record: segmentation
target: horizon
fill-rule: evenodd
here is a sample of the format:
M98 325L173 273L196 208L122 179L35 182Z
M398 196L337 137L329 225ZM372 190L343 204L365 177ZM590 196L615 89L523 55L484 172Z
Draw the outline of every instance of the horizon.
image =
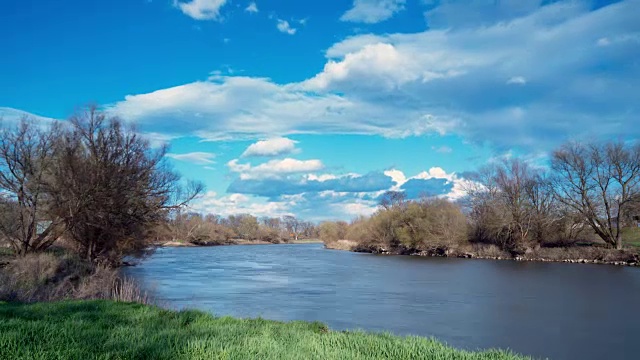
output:
M200 0L119 0L97 4L74 0L55 4L29 0L0 5L0 31L11 35L2 40L5 57L0 58L0 117L9 124L25 114L41 120L67 118L83 104L96 103L109 113L133 124L154 143L167 142L170 146L168 160L185 178L204 182L208 192L191 206L196 211L223 215L248 213L257 216L295 215L307 220L349 219L375 211L378 196L388 190L403 190L411 200L424 194L459 199L465 174L497 159L519 156L535 166L544 164L550 151L565 141L592 138L638 140L640 95L640 1L490 1L358 0L328 4L324 2Z

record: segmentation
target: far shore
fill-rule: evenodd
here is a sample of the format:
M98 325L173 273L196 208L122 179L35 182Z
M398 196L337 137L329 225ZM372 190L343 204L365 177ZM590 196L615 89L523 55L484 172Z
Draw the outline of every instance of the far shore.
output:
M600 247L581 246L575 246L560 248L540 248L521 255L514 255L501 251L497 251L493 245L478 244L454 250L440 251L438 249L430 250L409 249L403 248L394 249L377 246L360 246L357 241L347 240L338 240L325 243L325 248L330 249L384 255L402 255L432 257L442 257L476 259L503 260L538 262L554 262L609 265L626 266L640 266L640 256L637 251L608 249Z
M221 246L248 245L272 245L295 244L308 244L317 243L319 244L324 243L319 239L304 239L294 240L290 242L274 243L262 240L251 240L237 239L233 239L226 243L220 244L216 243L206 244L196 244L188 242L172 241L167 242L158 244L155 246L164 247L198 247Z

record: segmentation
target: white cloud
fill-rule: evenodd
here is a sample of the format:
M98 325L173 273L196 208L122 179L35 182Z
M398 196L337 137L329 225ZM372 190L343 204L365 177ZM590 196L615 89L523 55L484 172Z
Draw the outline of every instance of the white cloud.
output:
M304 178L305 180L312 181L317 181L324 182L330 180L338 179L338 176L333 174L323 174L319 175L315 174L307 174ZM350 175L354 176L357 176L357 174L348 174L344 176L348 176Z
M232 194L224 196L220 196L215 192L211 191L206 193L192 204L191 208L195 211L203 213L209 213L223 216L243 214L249 214L259 217L265 216L276 217L287 215L295 215L290 210L291 206L295 203L286 201L272 201L266 202L240 194Z
M512 77L507 80L507 84L524 85L528 82L527 81L524 77L520 76L514 76L516 77Z
M294 35L297 31L297 29L291 27L288 21L280 19L278 19L277 22L277 28L280 32L285 33L290 35Z
M377 23L389 19L396 13L403 9L406 0L353 0L353 7L342 15L340 19L343 21L367 23Z
M243 164L239 163L237 159L229 161L227 165L232 172L239 173L242 180L255 179L276 178L285 175L317 171L323 169L324 167L323 163L319 160L315 159L311 160L299 160L290 158L279 160L274 159L256 166L247 163Z
M245 11L252 13L256 13L259 12L256 2L251 2L245 9Z
M453 152L453 149L447 146L441 146L439 147L432 147L432 150L436 151L436 152L444 154Z
M215 154L206 152L191 152L189 153L178 154L174 153L167 153L166 156L173 159L200 165L214 164L215 162L214 160L216 156Z
M284 154L288 154L292 153L296 151L295 145L297 141L282 137L278 137L259 141L249 146L242 155L242 157L261 156L276 156Z
M56 119L41 116L26 112L21 110L5 107L0 107L0 125L5 126L5 124L13 125L17 124L20 120L25 119L41 125L48 125L56 121Z
M189 2L183 2L176 0L174 0L174 6L178 8L186 15L196 20L214 20L219 19L220 14L220 10L228 0L192 0Z
M442 167L432 167L427 171L423 171L411 177L407 177L402 171L396 169L392 169L385 172L385 174L391 177L396 184L391 190L401 190L402 185L413 179L425 180L436 179L442 179L447 180L448 183L452 184L451 190L446 194L440 196L453 201L460 199L466 196L466 191L473 182L458 176L454 173L447 173Z
M403 172L399 170L393 169L384 172L384 174L390 177L395 184L390 190L398 191L403 184L406 183L407 179Z
M489 142L501 148L513 147L547 149L569 137L587 136L591 133L601 136L640 136L640 128L633 123L640 115L640 69L632 63L640 54L634 35L639 32L635 11L640 3L636 0L627 0L593 10L582 2L558 2L531 10L510 12L497 22L449 30L431 29L420 33L377 35L357 35L333 45L326 53L328 60L323 70L309 79L295 83L279 84L268 79L233 76L216 76L209 80L127 97L111 107L113 111L139 124L144 130L175 135L195 135L209 139L240 138L259 138L304 133L324 133L375 134L390 137L410 136L431 133L454 133L472 141ZM608 38L609 46L597 46L598 39ZM520 82L519 77L532 86L511 86Z

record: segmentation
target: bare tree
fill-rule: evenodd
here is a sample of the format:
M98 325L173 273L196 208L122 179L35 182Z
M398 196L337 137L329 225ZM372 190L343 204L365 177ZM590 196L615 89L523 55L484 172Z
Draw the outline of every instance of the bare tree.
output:
M380 197L379 204L382 208L387 209L400 206L404 204L406 200L406 196L405 192L401 191L396 191L388 190Z
M553 183L556 198L563 203L581 214L598 236L610 246L621 249L623 245L621 233L622 221L625 217L627 210L640 193L640 144L628 145L621 142L614 142L602 144L595 143L585 144L572 142L565 145L553 153L552 168L556 176Z
M167 148L152 149L148 142L131 129L126 127L116 118L109 118L93 106L70 119L71 128L62 135L56 145L57 158L52 169L52 185L51 198L55 215L63 221L70 239L78 244L82 255L92 261L117 262L123 255L139 253L147 248L146 236L151 226L166 216L168 210L179 208L199 194L203 189L201 184L191 182L185 191L180 184L180 176L169 169L164 159Z
M42 129L24 117L16 127L1 127L0 132L0 235L11 244L16 254L24 255L28 252L46 249L57 239L61 232L60 222L58 218L50 216L49 210L50 200L47 190L48 171L55 156L54 147L54 140L59 133L59 127L55 124L49 129Z
M526 248L544 241L550 227L554 220L554 206L552 193L544 172L532 168L525 162L519 159L509 159L500 163L496 163L485 167L471 177L474 181L469 183L467 190L471 209L470 214L475 224L476 240L495 243L507 250L519 252Z
M295 241L297 241L302 227L302 222L295 217L296 216L287 215L283 217L283 222L286 229L288 233L293 235Z

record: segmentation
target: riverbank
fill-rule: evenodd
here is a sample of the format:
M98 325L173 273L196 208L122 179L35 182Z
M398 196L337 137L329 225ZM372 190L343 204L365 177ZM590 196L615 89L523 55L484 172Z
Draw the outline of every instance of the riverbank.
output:
M138 304L103 301L72 301L52 303L39 303L27 305L0 302L0 359L47 359L54 358L131 359L138 358L161 359L404 359L432 358L453 359L527 359L521 356L503 351L470 352L454 349L432 339L416 337L399 337L386 334L375 334L360 332L339 332L330 330L322 323L294 322L285 323L260 319L239 319L227 317L215 317L199 311L168 311L157 307Z
M324 243L319 239L305 239L295 240L290 242L274 243L262 240L251 240L237 239L233 239L226 243L209 243L197 244L186 242L173 241L157 244L155 246L164 247L196 247L219 246L246 245L271 245L294 244L301 244L320 243Z
M324 248L331 249L385 255L400 255L434 257L472 258L479 259L545 262L556 262L611 265L624 266L640 266L640 255L636 249L617 250L594 246L577 246L533 249L521 255L513 255L500 249L493 245L475 244L445 250L439 249L427 250L400 248L388 248L374 245L362 246L357 242L349 240L340 240L326 243Z

